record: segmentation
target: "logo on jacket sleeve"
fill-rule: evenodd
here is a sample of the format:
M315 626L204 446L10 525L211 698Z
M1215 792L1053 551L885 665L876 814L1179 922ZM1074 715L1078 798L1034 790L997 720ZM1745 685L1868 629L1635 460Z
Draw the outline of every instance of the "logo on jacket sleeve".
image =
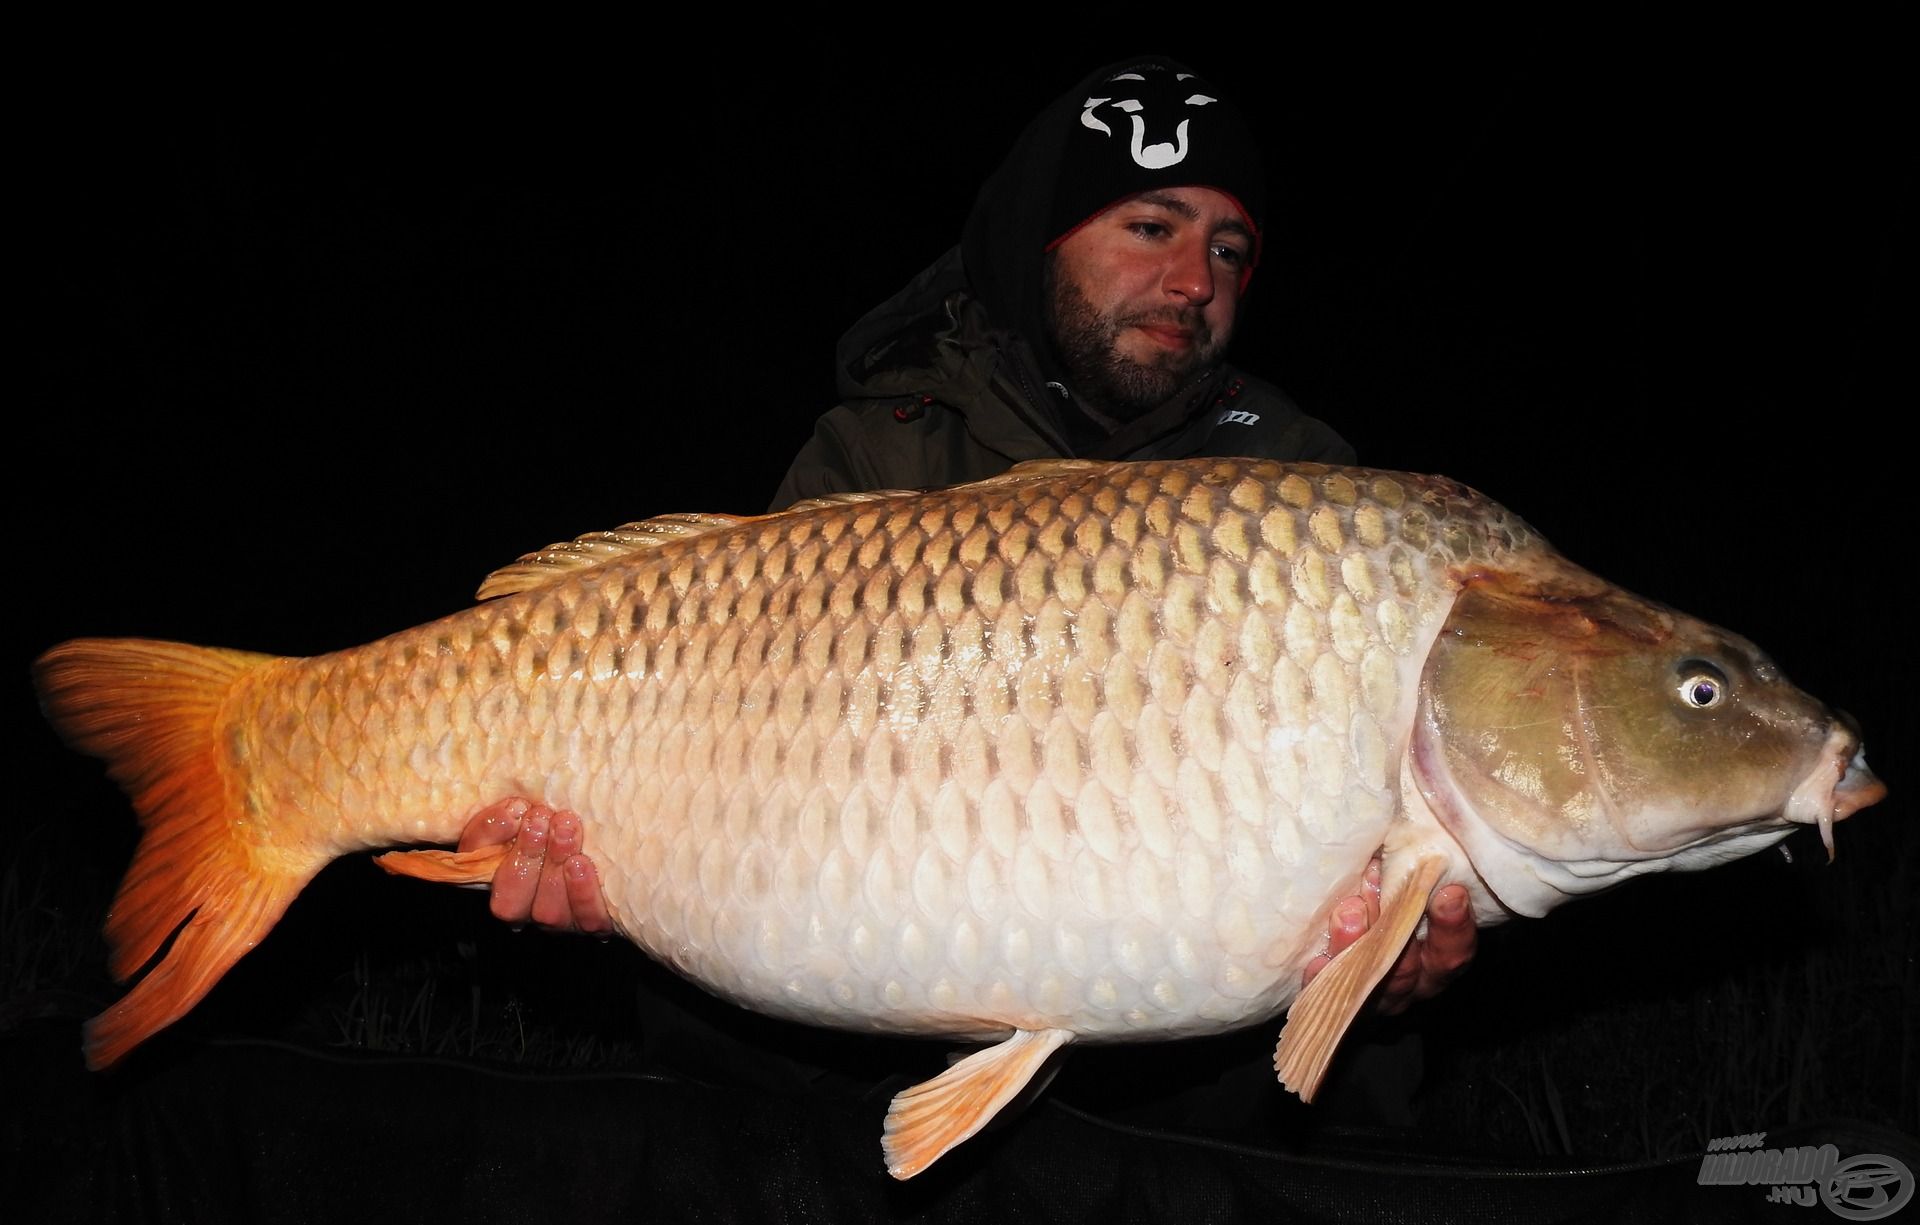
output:
M1242 410L1227 410L1217 419L1216 424L1226 424L1230 423L1248 426L1255 425L1260 419L1259 414Z

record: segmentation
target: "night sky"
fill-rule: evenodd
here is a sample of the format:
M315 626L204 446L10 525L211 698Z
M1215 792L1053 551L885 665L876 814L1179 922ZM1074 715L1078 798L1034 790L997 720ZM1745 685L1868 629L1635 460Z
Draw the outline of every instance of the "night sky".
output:
M1911 322L1895 329L1895 270L1908 271L1911 141L1890 33L1873 28L1545 31L1488 24L1246 37L1079 39L1069 49L899 40L861 57L816 30L794 30L790 55L695 47L396 52L301 64L73 56L50 63L26 119L28 385L15 446L17 764L28 780L13 851L115 876L131 846L131 818L93 764L65 752L39 722L24 673L32 655L69 636L137 634L300 655L355 644L463 607L488 571L547 542L664 511L759 511L833 392L832 348L841 330L955 242L975 188L1032 111L1102 62L1147 49L1184 57L1248 110L1265 135L1276 208L1234 356L1342 432L1368 463L1460 477L1523 514L1571 557L1611 579L1753 637L1805 688L1857 715L1894 798L1860 820L1908 821L1912 763L1909 465L1888 423L1910 411Z

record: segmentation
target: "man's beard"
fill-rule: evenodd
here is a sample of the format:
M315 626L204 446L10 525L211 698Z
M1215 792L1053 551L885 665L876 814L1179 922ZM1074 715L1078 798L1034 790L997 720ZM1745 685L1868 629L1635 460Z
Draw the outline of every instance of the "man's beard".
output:
M1044 285L1051 338L1077 396L1095 410L1120 420L1136 419L1169 399L1199 371L1217 361L1221 347L1199 311L1169 307L1120 316L1102 315L1070 277L1059 274L1058 252L1049 252L1045 260ZM1167 323L1192 330L1193 345L1187 352L1164 351L1142 364L1119 351L1120 335L1129 327Z

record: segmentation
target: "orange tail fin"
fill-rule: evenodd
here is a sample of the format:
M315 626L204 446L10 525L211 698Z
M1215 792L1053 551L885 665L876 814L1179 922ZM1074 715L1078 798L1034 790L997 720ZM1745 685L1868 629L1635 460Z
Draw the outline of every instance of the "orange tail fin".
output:
M235 962L259 941L328 858L322 853L267 847L246 806L243 777L233 761L221 710L235 683L277 657L149 640L84 638L58 645L35 662L34 675L43 709L60 734L76 749L102 758L139 813L143 834L105 926L113 977L124 982L149 961L176 929L186 924L162 961L119 1002L87 1024L84 1050L90 1068L104 1068L191 1009Z

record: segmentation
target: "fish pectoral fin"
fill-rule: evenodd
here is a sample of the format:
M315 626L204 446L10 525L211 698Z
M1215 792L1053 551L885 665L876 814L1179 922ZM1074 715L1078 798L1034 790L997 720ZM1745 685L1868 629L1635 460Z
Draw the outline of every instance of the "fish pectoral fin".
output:
M885 1116L882 1146L889 1174L902 1181L920 1172L957 1145L979 1132L997 1113L1017 1097L1053 1053L1072 1040L1072 1032L1064 1029L1018 1030L1013 1037L961 1060L940 1075L896 1094Z
M512 849L511 842L462 851L435 849L389 852L375 857L374 862L387 872L434 882L461 885L484 885L490 883L497 869Z
M1336 1048L1371 993L1392 968L1423 917L1432 892L1448 866L1445 858L1433 854L1420 859L1411 874L1382 901L1381 916L1368 930L1315 977L1290 1009L1275 1052L1274 1065L1282 1085L1310 1103L1322 1084Z

